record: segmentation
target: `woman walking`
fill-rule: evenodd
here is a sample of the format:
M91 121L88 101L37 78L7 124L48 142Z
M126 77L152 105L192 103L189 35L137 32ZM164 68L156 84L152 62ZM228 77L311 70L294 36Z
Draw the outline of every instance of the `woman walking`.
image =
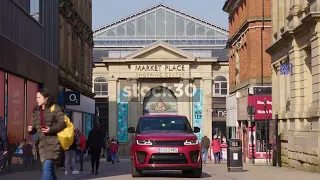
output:
M31 125L28 126L28 130L29 134L33 135L38 132L39 140L39 151L41 163L43 164L42 173L42 180L57 180L55 172L55 161L59 159L61 147L57 134L67 127L64 121L64 114L57 105L52 113L50 107L53 105L53 97L47 89L42 89L37 93L37 97L36 99L37 103L37 107L34 107L32 116Z

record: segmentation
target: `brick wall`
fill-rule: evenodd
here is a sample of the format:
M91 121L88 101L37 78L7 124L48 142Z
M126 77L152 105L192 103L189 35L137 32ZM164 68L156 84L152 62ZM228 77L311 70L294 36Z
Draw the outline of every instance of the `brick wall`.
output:
M253 1L243 0L235 10L234 13L230 14L229 21L229 37L233 39L229 39L230 43L229 56L229 81L231 89L235 88L236 82L236 54L238 48L238 53L240 64L239 72L240 80L240 84L250 79L261 79L261 28L262 24L261 20L262 14L262 1L255 1L253 4ZM265 0L265 27L263 33L263 68L264 78L271 78L271 72L270 68L271 56L264 51L272 44L271 34L272 32L270 19L271 15L271 0ZM241 41L241 47L239 48L237 44L238 41Z

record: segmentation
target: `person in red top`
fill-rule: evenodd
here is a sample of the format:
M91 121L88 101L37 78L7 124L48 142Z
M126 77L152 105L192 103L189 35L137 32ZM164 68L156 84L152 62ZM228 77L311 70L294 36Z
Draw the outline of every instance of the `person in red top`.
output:
M220 139L216 136L218 135L214 135L214 140L212 142L212 148L213 150L215 163L218 163L216 162L220 163L220 160L219 155L221 151L220 144L221 146L220 141Z
M83 159L84 153L86 146L86 141L85 136L78 130L80 129L75 129L75 135L77 147L76 154L76 159L77 159L79 155L80 159L80 171L83 171Z
M118 146L119 148L117 140L114 138L111 140L110 148L112 163L113 164L115 163L117 154L118 152Z

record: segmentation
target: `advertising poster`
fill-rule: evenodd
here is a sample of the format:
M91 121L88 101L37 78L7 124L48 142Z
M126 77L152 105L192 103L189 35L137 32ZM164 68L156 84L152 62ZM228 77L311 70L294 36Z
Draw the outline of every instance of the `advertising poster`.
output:
M203 135L203 101L203 90L196 90L196 92L194 96L193 97L193 127L198 127L200 128L200 132L196 134L198 138L198 140L201 140Z
M127 132L128 126L128 97L125 90L120 90L118 93L118 123L118 130L117 128L118 136L118 141L121 142L127 142L128 140L128 130Z
M31 124L32 112L32 111L36 104L36 95L39 89L39 85L36 83L31 81L27 81L27 115L27 122L25 128L26 128L25 130L27 133L27 126ZM27 141L32 141L36 138L26 133L26 137ZM34 136L36 136L35 134Z
M85 128L86 126L85 131L85 136L87 140L89 135L89 134L92 128L92 118L91 114L85 114L85 124L86 124Z
M263 120L265 119L265 115L266 113L266 117L270 116L271 119L272 117L272 96L268 95L270 96L248 96L248 105L253 105L255 108L255 112L256 110L254 117L255 120ZM266 112L265 114L264 103L264 99L266 99Z
M8 136L9 140L11 143L15 143L22 142L23 140L24 132L22 127L24 127L24 118L25 120L24 114L25 116L24 109L25 100L24 89L24 79L21 78L10 74L8 76L8 122L7 120L8 128Z
M0 118L1 116L4 120L5 116L5 73L2 71L0 71Z
M82 113L77 112L73 112L72 119L74 126L75 129L79 129L82 133Z

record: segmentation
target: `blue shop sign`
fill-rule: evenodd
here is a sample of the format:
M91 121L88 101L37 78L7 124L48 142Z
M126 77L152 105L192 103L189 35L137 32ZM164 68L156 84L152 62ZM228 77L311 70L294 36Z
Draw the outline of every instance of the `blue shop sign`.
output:
M293 67L292 63L282 63L280 66L280 75L292 75L293 73Z

